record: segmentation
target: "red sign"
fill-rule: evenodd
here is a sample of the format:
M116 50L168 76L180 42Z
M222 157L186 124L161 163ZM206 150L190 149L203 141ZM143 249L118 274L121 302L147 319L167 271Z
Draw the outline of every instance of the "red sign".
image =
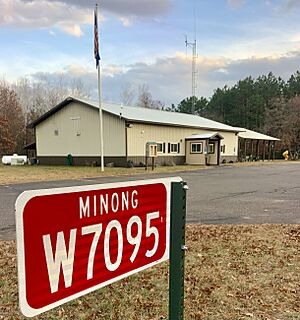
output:
M178 178L147 180L99 185L74 187L44 190L26 191L19 196L16 203L16 212L19 288L20 308L24 315L31 317L116 281L168 259L169 255L170 197L171 182L182 180Z

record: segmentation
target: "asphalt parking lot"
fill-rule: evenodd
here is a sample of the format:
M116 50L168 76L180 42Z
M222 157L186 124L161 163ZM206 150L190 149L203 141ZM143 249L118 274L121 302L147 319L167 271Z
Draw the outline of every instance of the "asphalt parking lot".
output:
M290 163L247 166L225 166L215 167L208 170L201 170L185 172L162 174L126 176L61 181L41 182L0 186L0 240L15 239L14 203L19 194L26 190L82 185L141 179L157 178L169 176L181 176L188 184L187 222L198 224L258 224L265 223L288 224L300 224L300 163Z

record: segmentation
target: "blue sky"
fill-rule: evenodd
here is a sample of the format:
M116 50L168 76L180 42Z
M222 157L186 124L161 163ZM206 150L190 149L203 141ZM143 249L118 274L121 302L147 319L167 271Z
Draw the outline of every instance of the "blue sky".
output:
M117 102L121 100L120 96L125 87L137 94L139 86L147 85L152 94L153 98L161 100L164 104L177 103L191 94L191 49L186 50L184 40L186 34L191 42L194 38L194 30L196 25L197 51L197 95L211 97L215 88L233 84L248 75L255 77L271 72L286 79L300 67L300 1L296 0L132 0L101 0L100 5L100 47L102 60L103 92L104 99ZM0 76L13 83L20 77L26 77L33 80L45 76L54 81L62 75L67 79L81 79L94 93L97 86L97 77L93 55L93 12L95 1L72 0L0 0Z

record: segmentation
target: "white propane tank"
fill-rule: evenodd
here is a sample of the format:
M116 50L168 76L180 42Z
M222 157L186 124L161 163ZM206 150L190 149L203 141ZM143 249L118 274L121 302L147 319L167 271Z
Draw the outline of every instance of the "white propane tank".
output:
M25 155L20 155L14 154L11 156L3 156L2 159L2 163L8 165L23 165L27 163L27 156Z
M6 165L10 165L11 163L11 156L3 156L2 159L2 164Z

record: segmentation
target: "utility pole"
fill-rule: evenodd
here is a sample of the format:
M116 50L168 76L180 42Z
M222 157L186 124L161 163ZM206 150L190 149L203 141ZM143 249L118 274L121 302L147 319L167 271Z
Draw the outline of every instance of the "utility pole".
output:
M197 50L197 46L196 39L195 37L194 42L188 42L187 36L186 35L185 45L186 43L186 48L189 47L193 48L192 49L192 106L191 113L194 114L195 112L195 106L196 100L195 102L196 94L196 75L197 71L196 68Z

